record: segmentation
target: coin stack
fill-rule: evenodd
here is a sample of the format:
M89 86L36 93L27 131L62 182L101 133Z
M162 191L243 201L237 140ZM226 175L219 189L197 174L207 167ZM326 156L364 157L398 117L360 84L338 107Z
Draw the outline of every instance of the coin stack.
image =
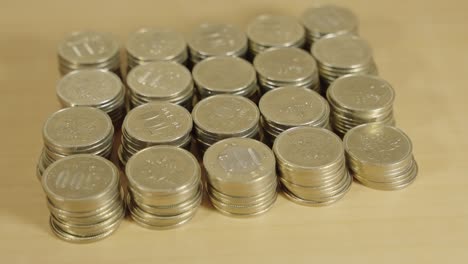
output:
M191 138L191 132L193 124L190 113L184 108L178 105L164 102L154 102L139 106L133 109L128 113L123 122L122 129L121 145L118 152L119 159L122 165L126 164L130 157L139 151L145 148L156 145L169 145L186 148L190 148Z
M127 198L130 214L134 221L144 227L152 229L165 229L179 226L189 221L195 214L202 200L201 170L197 159L189 152L183 149L171 146L154 146L143 150L134 155L128 162L125 170L128 181L128 188L129 194Z
M93 242L107 237L116 231L125 215L125 208L120 187L119 171L113 163L101 157L88 154L79 154L64 158L51 165L44 173L42 180L42 186L47 197L47 204L50 211L50 227L54 234L61 239L69 242L80 243Z
M252 139L244 138L231 138L220 141L208 148L203 158L203 163L206 169L207 175L207 188L210 199L214 207L222 213L232 216L252 216L261 214L267 211L272 207L276 200L277 194L277 181L275 167L275 158L273 152L267 146L260 142Z
M301 19L303 25L306 31L306 37L308 46L310 47L320 39L326 36L335 36L343 34L352 34L357 35L358 33L359 21L355 14L347 8L331 5L325 5L317 7L309 8L302 14Z
M346 170L344 149L340 138L328 130L323 128L303 127L298 127L287 130L278 136L274 143L273 150L276 156L279 174L285 195L292 201L302 205L311 206L324 206L335 202L342 198L349 190L352 182L352 178Z
M192 72L194 81L201 99L218 94L230 94L244 96L254 101L258 101L258 88L256 80L256 74L255 70L251 64L245 60L237 57L222 56L220 57L211 57L199 63L194 67Z
M213 24L205 23L198 26L194 31L188 41L191 62L194 65L203 60L209 57L218 56L227 56L244 57L248 49L247 38L244 32L232 25L226 24Z
M376 76L364 75L348 75L335 80L330 86L327 92L327 97L331 107L331 125L336 133L342 136L350 129L361 124L375 122L394 125L393 107L393 103L395 95L393 88L388 82Z
M319 78L317 65L312 56L303 50L296 48L274 48L261 53L256 56L253 63L256 70L260 87L263 93L265 93L276 88L286 86L294 86L303 87L317 91L320 91Z
M120 76L120 60L119 45L117 41L114 37L107 33L87 31L81 31L77 32L74 32L66 36L64 40L59 45L58 50L59 70L62 75L64 75L71 71L83 69L98 69L111 71Z
M113 143L114 127L110 118L107 114L98 109L90 107L73 107L59 110L50 116L43 127L43 135L44 145L42 153L37 166L37 175L39 179L46 168L55 161L70 155L79 154L92 154L104 157L110 157L112 150Z
M346 152L346 156L349 168L355 179L356 179L364 185L374 189L387 190L398 190L409 186L416 178L418 171L418 167L412 153L412 144L410 138L402 131L396 127L374 123L361 125L350 130L345 136L343 141Z
M259 111L256 105L250 100L244 97L236 95L215 95L200 101L193 109L192 115L195 126L194 132L199 148L202 152L215 143L223 139L234 137L251 138L260 139L259 115Z
M260 99L259 106L261 114L261 123L265 136L265 142L271 146L275 138L284 131L290 128L300 126L306 126L328 128L330 110L327 101L320 95L314 91L306 88L290 86L288 87L282 87L268 92Z
M129 107L132 108L146 103L155 101L164 102L168 102L180 105L191 111L192 106L192 102L194 91L192 77L190 72L182 65L176 62L164 61L158 61L138 66L132 69L127 76L127 82L129 98Z
M301 48L305 42L305 31L303 27L295 18L287 16L265 14L257 17L249 23L247 30L247 34L249 41L249 50L252 56L254 56L270 48L289 47L294 47Z
M377 68L373 59L372 50L368 43L360 37L348 34L322 38L313 45L311 51L312 55L317 61L321 80L322 88L326 88L336 79L342 76L350 74L368 74L377 75Z
M97 108L107 113L112 120L114 124L118 124L123 118L125 114L125 107L124 103L125 99L125 90L123 85L118 76L110 72L101 70L79 70L66 74L58 83L56 93L60 102L63 107L85 106L89 106Z
M131 69L138 65L142 65L150 62L161 61L174 61L184 65L187 61L188 57L187 45L182 34L169 30L149 28L141 28L129 36L126 44L126 48L128 68Z

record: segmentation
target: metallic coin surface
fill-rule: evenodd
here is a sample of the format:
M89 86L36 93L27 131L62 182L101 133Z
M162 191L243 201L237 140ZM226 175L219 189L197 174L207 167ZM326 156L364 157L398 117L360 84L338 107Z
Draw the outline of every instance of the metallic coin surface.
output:
M286 16L265 14L257 17L252 21L250 23L247 29L247 35L250 41L262 46L271 47L288 47L304 40L304 29L300 23L295 18Z
M189 39L188 44L191 50L204 56L218 56L222 55L231 56L235 56L247 47L247 38L243 32L232 25L224 24L213 24L205 23L197 27Z
M355 14L349 9L333 5L325 5L321 6L307 9L301 16L301 20L304 26L310 33L312 35L320 37L330 34L336 34L352 32L356 31L358 27L358 20Z

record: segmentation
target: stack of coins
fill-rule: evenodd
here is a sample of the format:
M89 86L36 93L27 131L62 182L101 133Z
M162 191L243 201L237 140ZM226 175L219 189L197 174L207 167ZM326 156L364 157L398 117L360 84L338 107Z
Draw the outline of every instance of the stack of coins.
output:
M58 83L56 93L59 100L63 107L85 106L89 106L97 108L107 113L110 117L114 124L118 124L123 118L125 114L125 89L119 77L111 72L99 70L79 70L66 74Z
M377 75L377 68L373 59L372 50L368 43L360 37L348 34L322 38L313 45L311 51L312 55L316 59L318 64L322 87L327 87L336 79L342 76L350 74L368 74Z
M232 25L226 24L210 24L206 23L200 25L194 30L188 43L190 54L190 58L193 65L209 57L218 56L227 56L244 57L248 49L247 38L245 34L240 30Z
M354 127L365 123L378 122L386 124L394 125L393 107L393 103L395 95L393 88L388 82L378 77L366 75L348 75L335 80L330 86L327 92L327 97L331 107L331 123L332 127L336 133L342 136L350 129Z
M110 157L112 150L113 143L114 127L110 118L107 114L98 109L90 107L73 107L59 110L50 116L43 127L43 135L44 145L42 153L37 166L37 176L40 178L45 169L55 161L70 155L79 154L92 154L104 157Z
M337 201L343 197L349 190L352 182L352 178L346 170L344 148L340 138L327 129L308 127L296 127L288 130L279 135L275 141L273 148L277 161L279 174L285 195L291 200L299 204L310 206L321 206L328 205Z
M120 61L119 44L110 34L90 31L82 31L78 32L74 32L66 36L64 40L59 45L58 50L59 70L62 75L64 75L71 71L83 69L98 69L111 71L120 76Z
M254 56L270 48L289 47L294 47L301 48L305 42L305 31L303 27L295 18L287 16L273 15L265 14L257 17L249 23L247 30L247 34L249 41L249 52Z
M401 130L392 126L373 123L371 124L365 124L351 129L344 137L344 143L348 165L353 176L364 185L375 189L386 190L396 190L404 188L411 184L415 179L418 172L418 167L412 153L412 144L410 138Z
M349 9L332 5L322 5L324 6L315 7L307 9L301 16L301 20L306 30L306 37L308 46L310 47L320 39L326 36L346 34L353 34L357 35L358 33L359 22L355 14Z
M251 64L245 60L237 57L221 56L223 57L213 57L205 60L199 63L194 67L192 72L194 81L201 99L218 94L230 94L244 96L254 101L258 100L258 88L256 80L256 74L255 70Z
M194 132L199 148L202 152L215 143L223 139L234 137L251 138L260 139L259 111L256 105L250 99L235 95L215 95L200 101L193 109L192 115L195 126Z
M129 98L129 107L133 108L142 104L155 101L164 102L168 102L180 105L190 110L192 109L193 89L194 91L191 73L182 65L176 62L162 61L158 61L138 66L132 69L127 76L127 82Z
M259 103L259 107L261 114L261 124L263 128L266 144L271 145L276 137L282 132L292 127L305 126L328 128L330 110L327 101L320 95L312 90L301 87L283 87L268 92L262 97Z
M42 180L42 186L47 197L47 204L50 211L50 227L56 236L66 241L78 243L93 242L107 237L117 230L125 214L125 208L120 187L119 171L113 163L101 157L88 154L81 154L67 157L60 160L51 165L44 173Z
M127 200L130 213L134 221L144 227L152 229L165 229L175 227L187 222L194 216L201 202L202 197L201 170L197 159L189 152L183 149L171 146L155 146L143 150L134 155L128 162L125 170L128 181L128 187L129 195Z
M207 188L210 199L214 207L224 214L232 216L252 216L261 214L267 211L272 207L276 200L277 194L277 180L275 168L275 160L273 152L267 146L260 142L252 139L240 138L231 138L220 141L209 148L206 152L203 158L203 163L206 169L207 175Z
M156 61L174 61L184 65L187 61L188 57L187 45L182 34L168 30L148 28L141 28L130 35L127 41L126 48L128 68L131 69L136 66Z
M255 57L253 64L257 72L259 84L262 91L264 93L279 87L288 86L294 86L303 87L317 91L320 90L318 70L316 62L310 54L298 48L274 48L261 53Z
M154 102L138 106L129 112L123 122L122 131L121 145L118 152L119 159L122 165L126 164L130 157L139 151L145 148L156 145L169 145L186 148L190 148L191 138L191 132L193 124L190 113L184 108L178 105L162 102Z

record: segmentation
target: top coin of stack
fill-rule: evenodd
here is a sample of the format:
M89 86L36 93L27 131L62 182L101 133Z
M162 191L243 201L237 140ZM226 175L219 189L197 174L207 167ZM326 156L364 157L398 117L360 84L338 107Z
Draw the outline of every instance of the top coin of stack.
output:
M126 45L128 68L131 69L138 65L142 65L150 62L159 61L174 61L184 65L187 61L188 57L187 45L182 34L173 31L148 28L141 28L129 36Z
M305 42L305 32L303 27L295 18L287 16L273 15L264 14L257 17L249 23L247 30L247 34L249 41L249 47L250 53L254 56L270 48L287 47L294 47L301 48Z
M58 49L59 69L61 74L63 75L75 70L86 69L99 69L111 71L120 76L120 63L119 44L110 34L88 31L82 31L78 32L74 32L65 37L65 38L59 45Z

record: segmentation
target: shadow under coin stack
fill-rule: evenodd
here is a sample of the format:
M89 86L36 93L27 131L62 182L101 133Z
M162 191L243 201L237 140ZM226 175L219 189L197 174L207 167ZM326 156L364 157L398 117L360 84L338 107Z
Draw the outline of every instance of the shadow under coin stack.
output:
M335 132L342 137L350 129L356 126L367 123L377 122L391 125L395 124L393 113L393 105L395 94L391 85L384 80L378 77L366 75L348 75L335 80L330 86L327 92L327 97L331 107L331 124Z
M171 146L155 146L143 150L134 155L128 162L125 170L128 180L129 186L128 207L134 221L144 227L152 229L165 229L179 226L189 221L195 214L201 202L202 198L201 170L197 160L189 151Z
M274 48L261 53L256 56L253 63L256 70L259 83L262 93L284 86L295 86L308 88L319 92L320 90L318 71L316 63L313 57L308 53L298 48Z
M275 203L277 196L277 179L275 169L275 158L273 152L267 146L260 142L252 139L238 138L229 138L221 141L208 148L203 158L203 163L206 169L207 175L207 188L210 199L214 207L224 214L231 216L252 216L261 214L269 210Z
M58 83L56 91L57 96L60 102L63 107L88 106L97 108L107 113L114 124L119 124L125 115L125 89L121 81L118 76L110 72L99 70L79 70L67 74Z
M44 147L37 167L37 176L40 178L45 169L55 161L70 155L79 154L93 154L107 158L111 155L113 144L114 127L110 118L107 114L98 109L90 107L73 107L60 110L51 115L45 123L43 130Z
M392 126L373 123L359 126L352 129L346 134L343 141L345 147L348 166L355 179L362 183L362 184L371 188L383 190L396 190L404 188L411 184L416 178L418 171L418 167L412 153L412 144L410 138L401 130Z
M50 213L50 225L53 232L57 237L66 241L78 243L93 242L107 237L117 230L126 213L120 186L119 170L113 163L101 157L87 154L68 156L58 161L50 166L44 173L42 180L42 185L47 197L47 202Z
M260 139L259 114L258 108L250 99L235 95L216 95L207 98L199 102L192 111L192 115L195 126L194 132L199 149L203 152L210 146L219 141L227 138L236 137Z
M111 35L107 33L94 32L90 31L81 31L79 32L74 32L66 36L64 40L60 43L58 48L59 70L62 75L64 75L74 70L89 69L100 69L114 72L119 76L121 76L120 67L120 56L119 45L116 39Z
M276 156L278 171L285 195L292 201L302 205L311 206L325 206L340 200L350 189L352 182L352 178L346 170L344 148L340 138L328 130L322 128L302 127L297 127L288 130L279 135L274 143L273 150Z
M266 143L271 146L278 135L282 132L292 127L305 126L328 128L329 124L329 118L330 110L327 101L320 95L312 90L300 87L293 87L283 87L267 92L261 99L259 103L259 107L261 114L261 124L263 128Z
M160 145L168 145L185 148L190 148L191 138L191 131L193 126L191 114L184 108L175 104L160 102L152 102L135 108L129 112L123 122L122 129L122 134L121 145L118 152L119 159L122 165L125 165L132 155L143 149L151 146Z

